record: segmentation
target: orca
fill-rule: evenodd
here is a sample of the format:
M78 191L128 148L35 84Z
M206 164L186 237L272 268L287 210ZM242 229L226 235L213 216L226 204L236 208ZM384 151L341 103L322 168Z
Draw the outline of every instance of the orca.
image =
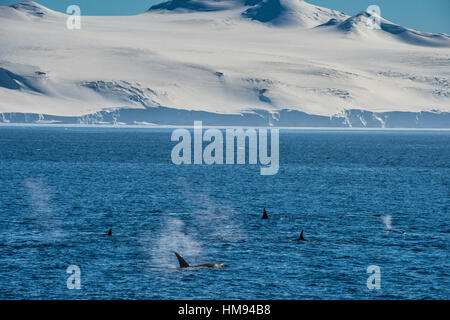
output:
M112 229L109 229L108 233L107 234L108 236L112 236Z
M174 253L176 256L180 265L180 268L223 268L227 267L227 266L223 264L213 263L207 263L196 265L191 265L184 260L184 259L179 253L175 252Z
M386 227L386 232L389 232L401 234L406 234L405 232L393 229L392 228L391 219L392 219L390 215L386 215L388 216L381 216L381 218L383 221Z
M387 232L389 232L401 234L406 234L406 232L401 231L393 229L388 229Z
M263 213L262 219L268 219L269 218L267 213L266 208L264 208Z
M302 230L298 239L292 240L295 241L307 242L310 240L305 239L303 235L303 230Z

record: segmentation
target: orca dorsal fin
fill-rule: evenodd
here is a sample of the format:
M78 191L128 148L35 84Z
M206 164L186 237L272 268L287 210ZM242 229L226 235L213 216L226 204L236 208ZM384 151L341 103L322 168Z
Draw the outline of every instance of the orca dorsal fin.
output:
M180 268L186 268L191 266L184 260L184 259L181 255L176 252L173 253L176 255L176 256L180 265Z
M300 236L298 240L305 240L303 235L303 231L302 229Z
M267 212L265 208L264 207L262 219L268 219L269 218Z
M107 234L108 236L112 236L112 229L109 229L108 233Z

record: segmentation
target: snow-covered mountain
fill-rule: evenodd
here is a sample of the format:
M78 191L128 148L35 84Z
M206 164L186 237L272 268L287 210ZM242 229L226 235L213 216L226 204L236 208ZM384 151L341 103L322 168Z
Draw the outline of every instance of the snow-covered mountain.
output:
M13 5L1 7L0 16L1 18L5 18L11 20L18 20L27 21L35 19L40 19L51 20L58 17L64 17L65 15L61 13L51 10L34 2L30 1L24 1Z
M422 32L407 28L401 26L379 17L379 24L380 30L372 30L367 27L370 23L370 19L374 17L373 13L366 11L362 11L362 12L343 21L339 21L335 19L331 19L327 23L317 26L320 27L332 27L339 31L349 35L365 37L390 37L394 40L398 40L415 45L443 47L448 47L449 45L450 37L445 34L434 34Z
M152 6L149 11L155 12L170 11L179 13L188 12L223 11L234 11L228 13L229 15L240 16L256 21L279 26L293 26L312 27L330 20L330 19L343 20L349 17L340 12L321 7L315 6L300 0L171 0L157 5Z
M152 6L148 11L158 11L163 10L179 12L194 12L217 11L221 11L233 9L238 9L248 2L250 2L253 0L188 0L171 0ZM256 2L257 0L252 1Z
M81 17L81 30L66 29L67 15L53 11L33 2L28 1L0 8L0 122L45 122L122 123L192 124L192 119L217 124L308 126L373 126L450 127L450 92L448 84L450 57L450 38L444 34L430 34L406 28L381 18L379 31L366 27L372 13L364 11L352 17L336 11L312 5L300 0L172 0L154 6L141 15L118 17Z

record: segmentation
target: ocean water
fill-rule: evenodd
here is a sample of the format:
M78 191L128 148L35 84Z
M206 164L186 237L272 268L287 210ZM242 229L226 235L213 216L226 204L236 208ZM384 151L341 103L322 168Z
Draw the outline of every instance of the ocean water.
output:
M0 131L0 299L381 299L450 299L449 227L450 199L450 131L416 131L282 130L280 134L280 170L276 176L260 176L259 165L173 165L169 154L175 143L170 141L171 129L110 128L14 127L4 126ZM179 251L189 263L218 262L230 266L223 269L179 269L173 251ZM70 290L67 286L69 264L80 267L81 288ZM367 269L372 264L380 267L380 289L369 290ZM387 233L382 216L390 216L393 227L407 234ZM292 242L302 229L309 243ZM265 206L271 219L260 220ZM109 228L114 229L112 238L105 235Z

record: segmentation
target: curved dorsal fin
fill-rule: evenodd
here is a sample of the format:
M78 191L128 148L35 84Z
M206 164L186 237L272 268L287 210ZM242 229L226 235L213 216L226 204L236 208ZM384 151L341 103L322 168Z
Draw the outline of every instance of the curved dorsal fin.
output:
M299 240L304 240L303 234L303 230L302 230L300 235Z
M180 265L180 268L186 268L191 266L184 260L184 259L181 255L176 252L173 253L176 255L176 256Z

